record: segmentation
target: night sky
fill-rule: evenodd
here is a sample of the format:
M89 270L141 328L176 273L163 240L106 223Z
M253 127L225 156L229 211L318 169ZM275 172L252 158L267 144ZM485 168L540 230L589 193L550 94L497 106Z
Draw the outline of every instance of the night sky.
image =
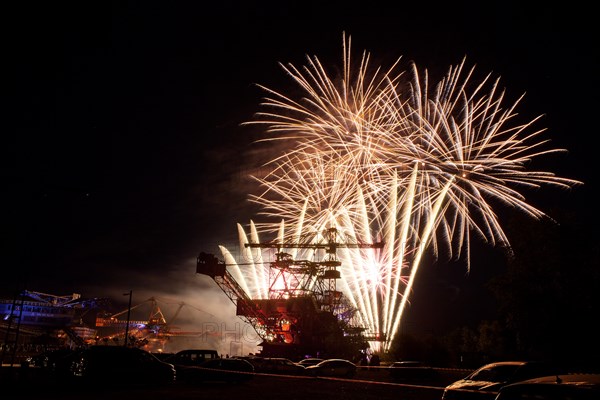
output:
M79 293L84 297L108 297L125 304L122 294L133 289L134 303L155 296L191 304L199 317L236 322L233 305L209 278L195 274L195 257L202 251L221 256L217 245L237 242L237 222L244 224L257 217L245 198L254 188L244 179L255 161L252 144L257 132L239 125L253 118L263 94L254 84L282 89L293 86L277 62L304 65L306 55L317 55L326 65L341 65L343 31L351 36L354 52L370 51L374 63L388 64L401 56L438 77L466 56L468 65L476 65L477 73L498 75L511 98L527 93L519 111L531 119L541 114L553 147L569 149L569 153L552 157L545 169L585 183L568 192L548 187L530 197L542 210L579 221L586 233L580 248L564 248L565 252L585 253L598 247L597 214L594 198L598 170L595 166L598 105L598 48L591 10L545 5L525 8L505 2L475 6L460 4L422 7L398 2L334 2L325 7L308 2L221 2L209 5L205 2L116 2L22 3L4 8L3 137L1 151L2 296L9 297L19 288L59 295ZM486 312L482 282L502 270L502 261L489 261L493 250L483 251L468 276L463 263L444 267L437 263L424 270L415 291L410 321L414 329L435 330L437 325Z

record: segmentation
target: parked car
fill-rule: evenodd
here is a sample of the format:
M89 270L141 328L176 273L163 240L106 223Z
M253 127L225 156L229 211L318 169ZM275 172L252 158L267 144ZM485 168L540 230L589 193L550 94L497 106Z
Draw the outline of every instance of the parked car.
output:
M178 370L178 379L189 384L193 384L208 381L221 381L233 383L238 383L253 379L255 370L254 366L246 360L239 358L219 358L209 360L205 362L200 366L184 366Z
M193 366L202 366L206 361L221 358L216 350L204 349L186 349L175 353L161 360L174 365L178 376L182 374L182 370L186 367Z
M221 358L216 350L208 349L185 349L165 358L164 357L164 361L176 365L185 365L189 366L194 365L198 366L209 360L214 359Z
M274 357L266 357L260 359L260 362L254 363L255 371L261 373L279 374L300 375L304 375L306 371L304 366L298 364L286 358ZM258 357L255 361L259 361ZM248 360L252 363L253 360Z
M306 368L302 365L298 364L287 358L275 357L267 357L262 364L263 368L261 372L264 372L270 374L279 374L298 375L302 375L306 374Z
M569 374L567 375L554 375L527 380L507 385L501 388L496 396L495 400L524 400L528 399L543 400L595 400L600 399L600 374Z
M389 365L388 369L390 377L395 380L404 381L433 381L439 378L439 374L437 370L423 362L419 361L397 361Z
M73 377L80 381L86 382L101 383L106 385L115 384L168 384L174 382L176 378L176 371L173 365L160 360L149 352L139 348L119 346L101 345L95 345L81 351L76 358L72 365Z
M325 360L321 358L306 358L301 360L298 363L296 363L305 367L312 365L315 365Z
M356 374L357 366L348 360L342 359L328 359L314 365L306 367L306 373L311 376L332 377L352 377Z
M509 384L533 378L557 374L561 372L554 364L544 362L528 361L505 361L487 364L476 370L464 378L449 385L445 389L442 396L442 400L486 399L494 399L501 387L505 386Z

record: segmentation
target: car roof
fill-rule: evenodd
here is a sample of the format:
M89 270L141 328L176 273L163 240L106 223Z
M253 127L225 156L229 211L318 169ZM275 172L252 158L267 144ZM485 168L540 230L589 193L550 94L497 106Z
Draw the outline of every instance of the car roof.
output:
M208 349L183 349L185 350L181 350L176 353L174 353L178 355L183 354L211 354L218 355L218 353L216 350Z
M595 399L599 398L600 392L600 374L569 374L565 375L556 375L530 379L510 384L500 388L497 399L510 399L523 397L541 399L564 399L568 398L579 399Z
M351 361L344 359L334 358L330 358L332 359L326 359L320 362L319 364L328 363L338 363L343 362L353 364Z
M576 385L587 384L600 385L600 373L596 374L567 374L553 375L529 379L524 381L514 383L509 386L521 384L533 383L536 384L567 384Z
M320 362L325 360L326 359L316 358L306 358L299 361L298 362L298 363L303 364L316 364Z
M394 362L390 365L397 366L427 366L427 364L423 362L419 361L398 361Z
M514 360L509 361L501 361L489 363L482 366L476 369L468 375L473 376L477 374L481 371L490 370L497 368L508 367L520 367L529 364L534 364L538 362L533 362Z
M500 362L495 362L486 364L477 369L490 368L495 366L512 365L523 365L529 362L526 361L498 361Z

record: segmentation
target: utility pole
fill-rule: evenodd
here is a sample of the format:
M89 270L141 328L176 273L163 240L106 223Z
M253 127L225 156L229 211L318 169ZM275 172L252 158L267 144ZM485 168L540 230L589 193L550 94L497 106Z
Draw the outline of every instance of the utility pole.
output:
M127 319L127 320L125 332L124 346L127 347L128 343L129 328L130 322L130 317L132 298L132 290L130 290L129 293L125 293L122 295L127 296L129 296Z

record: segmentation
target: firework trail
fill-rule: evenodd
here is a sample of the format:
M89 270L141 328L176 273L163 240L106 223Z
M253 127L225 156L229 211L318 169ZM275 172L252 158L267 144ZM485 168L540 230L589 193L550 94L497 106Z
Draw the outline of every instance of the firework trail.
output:
M441 248L451 257L464 257L470 269L470 241L473 235L493 245L510 246L494 209L496 205L508 206L535 218L547 217L544 213L527 202L520 189L538 188L545 185L568 188L580 183L548 172L525 169L536 157L566 150L545 148L549 140L539 138L544 129L533 129L538 118L520 123L516 109L521 100L506 106L505 95L489 75L479 82L474 80L474 68L466 69L464 62L450 68L441 81L431 86L426 70L422 75L413 63L408 72L399 69L400 58L388 69L370 67L370 54L364 51L356 69L351 56L351 40L343 38L343 68L340 76L331 76L316 57L307 57L307 65L300 69L290 64L280 66L302 91L303 96L294 98L260 85L267 94L261 106L266 109L248 124L266 125L267 141L286 141L288 150L267 162L270 172L257 180L263 193L250 195L251 200L261 205L265 219L278 221L251 225L251 235L257 242L259 234L276 235L279 241L294 240L311 234L317 241L322 230L334 227L348 237L367 243L379 237L386 245L379 253L362 249L340 249L342 292L358 310L359 321L369 334L380 334L384 343L370 343L376 349L387 350L397 333L422 257L428 249L438 256ZM252 283L249 293L262 296L266 294L266 272L263 268L238 276L243 281ZM240 244L249 242L240 226Z

